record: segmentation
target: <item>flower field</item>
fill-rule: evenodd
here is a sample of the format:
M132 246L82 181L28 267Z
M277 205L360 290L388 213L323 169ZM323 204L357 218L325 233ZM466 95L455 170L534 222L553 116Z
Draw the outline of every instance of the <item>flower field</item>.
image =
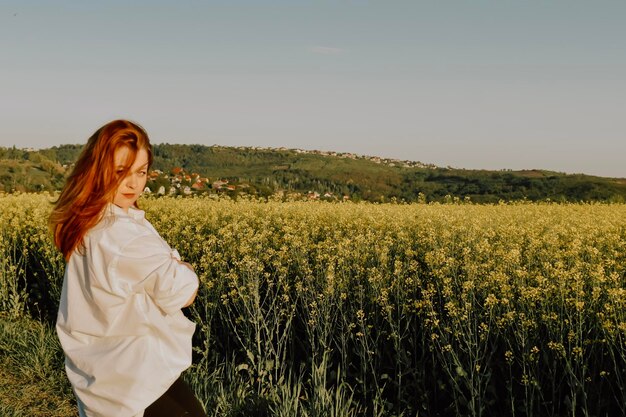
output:
M186 313L198 324L194 344L194 366L184 374L213 416L490 416L626 416L626 204L369 204L232 200L204 198L160 198L139 201L148 218L165 239L194 265L201 278L200 296ZM0 195L0 310L5 318L29 316L47 324L54 322L63 273L63 259L51 244L46 222L52 197L45 195Z

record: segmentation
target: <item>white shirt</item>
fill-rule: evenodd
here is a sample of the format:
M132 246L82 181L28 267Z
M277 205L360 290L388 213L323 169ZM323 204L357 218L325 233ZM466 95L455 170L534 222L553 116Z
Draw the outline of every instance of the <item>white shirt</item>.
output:
M87 233L84 239L85 248L82 254L77 250L71 255L66 267L56 327L58 336L64 351L66 372L77 398L81 416L94 417L141 417L145 408L161 396L191 363L191 339L196 326L184 316L181 309L198 288L198 278L192 270L176 260L181 258L176 250L172 250L145 218L143 211L130 208L127 213L118 206L109 203L101 221Z

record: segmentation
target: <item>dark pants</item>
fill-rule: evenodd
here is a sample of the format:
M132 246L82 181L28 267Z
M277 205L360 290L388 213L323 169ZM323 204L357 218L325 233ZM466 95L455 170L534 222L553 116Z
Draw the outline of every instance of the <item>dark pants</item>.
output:
M173 384L164 394L147 408L144 413L144 417L207 417L200 403L188 385L179 377Z

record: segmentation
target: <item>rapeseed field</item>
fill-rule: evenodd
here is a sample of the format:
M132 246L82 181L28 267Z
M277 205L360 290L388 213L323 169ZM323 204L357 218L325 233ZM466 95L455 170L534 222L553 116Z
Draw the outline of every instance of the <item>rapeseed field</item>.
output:
M626 204L584 204L520 203L481 205L459 202L448 204L389 204L262 201L207 198L146 198L139 203L158 232L198 271L202 284L195 304L185 312L198 325L194 341L194 365L184 374L212 416L503 416L626 416ZM52 244L46 222L53 197L43 194L0 195L0 309L4 324L33 318L51 333L64 271L64 261ZM58 344L47 343L59 365L57 381L63 377Z

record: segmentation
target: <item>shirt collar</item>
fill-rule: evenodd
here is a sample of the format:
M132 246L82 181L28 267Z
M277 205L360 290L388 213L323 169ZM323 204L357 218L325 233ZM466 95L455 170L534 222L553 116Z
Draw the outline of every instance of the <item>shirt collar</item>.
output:
M145 216L145 211L132 207L129 208L128 212L125 211L120 207L112 203L108 203L106 210L106 214L123 217L130 217L136 220L142 220Z

